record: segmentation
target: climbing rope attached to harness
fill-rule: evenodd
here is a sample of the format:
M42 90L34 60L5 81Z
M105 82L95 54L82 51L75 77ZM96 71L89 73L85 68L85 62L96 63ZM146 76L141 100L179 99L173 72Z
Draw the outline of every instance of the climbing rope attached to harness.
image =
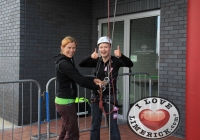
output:
M104 117L106 117L106 113L104 109L102 95L102 88L100 88L99 92L100 98L99 103L99 107L102 111L104 115Z
M110 79L113 79L112 70L111 71L109 70L112 69L111 63L111 52L110 53L109 64L107 68L110 73L109 75L108 73L108 77L105 78L109 79L109 83L108 81L109 87L110 87L110 82L112 86L112 91L114 99L113 104L113 109L110 111L106 113L103 106L102 88L101 91L99 92L100 98L99 103L99 107L102 111L105 117L107 113L108 114L111 114L112 112L117 110L115 106L116 106L116 96L114 86L113 80L110 81ZM110 1L108 0L108 36L110 40ZM115 0L114 18L115 21L116 9L117 1L118 0ZM112 35L112 39L113 41L114 27L115 22L114 20L113 23ZM109 89L109 99L110 99L110 88ZM111 50L112 52L112 43L111 45ZM103 92L105 89L105 87L103 87ZM109 104L111 104L110 101L110 100L109 100Z

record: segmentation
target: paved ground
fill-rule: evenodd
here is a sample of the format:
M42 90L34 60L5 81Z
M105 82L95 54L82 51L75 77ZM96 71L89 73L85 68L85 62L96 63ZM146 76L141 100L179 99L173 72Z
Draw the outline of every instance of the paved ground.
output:
M13 128L12 127L16 128L19 127L15 125L11 125L13 124L9 122L4 120L4 122L2 118L0 118L0 131L2 131L2 128L7 129Z
M27 126L20 127L13 129L9 129L12 128L12 124L11 124L7 122L4 124L6 124L5 127L7 127L4 131L0 130L0 140L30 140L30 136L36 137L37 139L38 130L38 126L35 124L31 126L33 127ZM140 137L133 133L127 124L120 124L119 127L121 136L121 140L145 140L145 139ZM90 127L91 117L87 117L86 119L84 118L80 118L80 123L79 127L81 132L80 133L80 139L78 140L89 140L90 134L89 130L88 130ZM56 129L56 121L51 121L50 126L50 132L51 132L53 137L49 139L52 140L56 140L56 133L59 133L61 126L61 122L59 119L57 123L58 129ZM104 127L101 130L101 140L109 140L109 137L108 128ZM41 140L46 140L47 124L42 124L41 127ZM164 139L167 140L186 140L184 139L179 137L171 136L167 138ZM103 126L105 126L104 120L102 123ZM0 124L0 127L2 127L2 124Z

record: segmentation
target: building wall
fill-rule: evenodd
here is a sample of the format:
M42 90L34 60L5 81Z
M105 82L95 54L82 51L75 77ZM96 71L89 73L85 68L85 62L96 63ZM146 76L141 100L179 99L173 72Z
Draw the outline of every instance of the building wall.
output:
M186 78L185 80L186 72L186 30L187 22L186 24L187 18L187 1L185 0L162 0L161 3L161 18L160 41L160 59L159 84L159 88L160 96L164 97L171 100L174 104L175 103L179 110L180 111L181 123L178 130L177 130L176 134L183 136L185 136L185 90Z
M45 90L47 81L51 78L55 76L54 69L53 56L60 52L59 46L62 39L67 35L75 36L79 43L75 57L76 66L84 56L91 54L95 47L98 37L97 27L98 19L107 17L107 0L72 0L74 1L68 0L33 0L9 0L9 1L0 1L0 33L0 80L6 81L16 79L36 79L41 85L42 91ZM185 70L186 38L187 0L118 0L116 16L120 15L137 13L139 12L160 9L161 11L160 50L159 83L159 90L160 96L169 99L177 105L181 115L181 123L179 128L176 132L177 135L185 136ZM78 67L78 68L82 74L92 73L92 70ZM114 0L110 0L110 16L113 16L114 6ZM34 108L37 108L37 99L34 103ZM53 103L54 95L52 95L51 102ZM54 109L54 103L50 108ZM7 110L6 116L10 115ZM17 120L22 116L14 118ZM15 100L20 100L20 96ZM9 102L10 100L8 96L8 101L4 102ZM8 105L8 110L11 109ZM37 109L34 113L37 114ZM33 99L37 98L35 95ZM37 116L35 119L37 122ZM43 117L45 113L43 112Z
M7 81L19 79L20 74L19 69L20 69L19 65L20 59L19 60L20 52L20 2L15 0L1 0L0 3L0 81ZM5 114L5 119L11 119L12 113L13 110L19 111L18 110L18 102L14 102L14 108L12 108L11 104L9 103L14 100L13 96L11 92L4 92L3 94L2 85L0 85L0 117L2 116L3 104L4 101L6 104L4 107L6 115ZM15 97L18 101L18 92L16 92ZM8 87L7 91L10 91Z
M91 40L91 23L92 15L91 10L92 4L87 0L80 1L80 0L67 1L65 0L42 0L44 1L37 0L31 1L27 0L26 5L24 10L25 16L25 34L24 38L25 42L23 49L24 51L21 55L21 67L24 68L20 70L20 78L23 79L31 78L37 80L41 85L42 90L45 90L47 81L51 78L55 76L53 56L58 54L60 51L60 45L61 41L65 36L69 35L74 37L78 42L77 50L74 56L76 67L80 61L80 59L90 52ZM54 118L54 90L50 90L50 100L51 118ZM83 68L80 72L83 74L88 72ZM37 107L37 102L33 105ZM45 112L43 112L43 116L45 116Z
M180 111L181 123L178 129L175 133L176 135L185 136L185 75L186 75L185 71L186 65L185 66L186 56L186 35L187 1L185 0L141 0L123 0L117 2L117 9L116 16L120 15L138 13L138 12L155 10L156 9L160 9L161 13L160 44L160 55L159 78L159 92L160 96L168 99L173 102L177 106ZM98 38L98 34L97 29L98 19L107 17L107 0L102 0L104 1L99 2L99 0L94 0L93 3L93 33L92 31L93 46L95 46L96 41ZM110 9L110 16L113 16L114 6L114 0L111 0Z
M91 49L91 40L92 12L91 14L92 5L91 1L85 0L80 1L80 0L41 0L13 0L7 4L7 0L4 2L0 1L1 11L3 14L0 15L1 20L0 25L1 36L0 51L0 73L1 81L24 79L34 79L40 83L42 92L46 90L46 84L48 80L55 76L55 72L53 56L59 53L61 41L65 36L70 35L77 39L78 42L77 51L75 55L75 64L77 65L81 58L82 58L91 52L90 47ZM33 115L33 122L37 120L37 109L38 105L37 94L37 89L34 88L33 95L33 106L34 110ZM50 98L51 118L55 116L54 109L54 89L50 89L51 93ZM24 94L24 116L29 116L29 97ZM15 123L21 125L20 118L22 117L19 110L15 118L16 119ZM45 102L43 101L42 121L45 116ZM83 74L88 73L89 69L83 69L79 71ZM19 103L22 97L20 95L15 102ZM28 119L23 123L29 123ZM8 115L6 110L5 116ZM6 120L10 121L11 117ZM23 90L28 91L28 88ZM6 104L9 104L9 100Z
M76 0L72 1L58 0L45 0L41 1L37 0L31 1L27 0L23 11L25 15L25 19L24 23L20 23L25 26L25 30L23 38L20 39L25 40L22 50L25 50L20 55L22 59L21 61L21 65L24 69L20 69L20 78L33 78L41 83L43 88L45 83L51 78L55 76L54 71L54 67L53 56L60 52L60 47L61 41L65 36L69 35L74 37L78 42L77 51L75 55L75 62L77 66L78 60L83 57L88 50L87 47L92 45L90 40L91 36L91 17L92 15L89 9L92 5L90 3L86 5L84 1L80 1ZM78 8L80 10L74 10Z

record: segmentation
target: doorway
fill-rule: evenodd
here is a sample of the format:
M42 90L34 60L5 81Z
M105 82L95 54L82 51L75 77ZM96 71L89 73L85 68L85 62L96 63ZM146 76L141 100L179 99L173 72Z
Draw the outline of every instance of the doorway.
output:
M114 18L110 18L110 37L113 43L112 46L112 54L119 44L122 53L128 57L133 61L134 65L131 69L127 68L120 68L119 73L140 72L145 72L149 74L152 82L151 85L151 95L155 96L159 94L158 91L159 91L158 87L159 63L160 26L160 13L159 9L154 11L144 12L130 15L118 16ZM122 120L127 120L127 113L131 105L136 101L140 99L144 96L141 91L141 86L142 85L133 85L134 80L132 76L118 76L118 85L117 96L118 102L121 107L119 112L119 118L124 119ZM99 28L98 33L98 37L104 36L108 36L108 18L98 20L98 26ZM148 87L143 88L149 95ZM140 90L140 92L134 92L138 90Z

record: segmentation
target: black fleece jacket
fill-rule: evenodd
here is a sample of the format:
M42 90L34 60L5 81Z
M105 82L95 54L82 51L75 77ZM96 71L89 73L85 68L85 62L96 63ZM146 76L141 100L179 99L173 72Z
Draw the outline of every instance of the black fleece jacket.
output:
M77 96L77 88L76 83L82 87L84 87L88 88L92 90L98 90L99 88L99 86L95 84L92 80L94 79L92 78L90 79L85 77L79 73L73 62L73 57L72 59L65 56L66 55L59 54L54 57L54 59L56 72L57 84L57 89L58 91L56 96L60 98L73 99L75 99Z
M116 56L111 56L111 66L110 71L112 72L108 72L109 62L110 61L105 62L105 63L103 62L101 57L100 57L97 59L92 59L90 55L84 58L79 64L80 67L89 67L96 68L95 73L96 78L97 78L103 81L105 77L109 77L110 79L111 88L112 87L114 87L114 92L116 92L116 88L118 73L120 67L127 67L131 68L133 65L133 63L129 58L122 54L120 58L114 57ZM107 83L106 89L103 93L103 95L109 95L109 86ZM94 94L98 94L98 92L97 91L93 91ZM112 89L111 92L113 91Z

